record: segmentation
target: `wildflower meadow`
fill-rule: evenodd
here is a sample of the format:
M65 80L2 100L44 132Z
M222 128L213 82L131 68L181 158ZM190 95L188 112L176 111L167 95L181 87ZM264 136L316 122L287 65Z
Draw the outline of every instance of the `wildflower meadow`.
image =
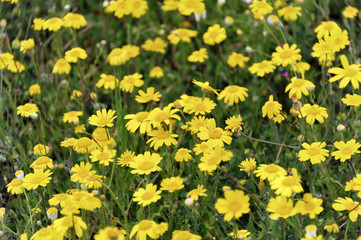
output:
M361 76L361 0L115 0L111 1L31 0L0 0L0 240L17 239L24 240L93 239L97 240L154 239L174 240L273 239L361 239L361 168L360 164L361 96L360 90Z

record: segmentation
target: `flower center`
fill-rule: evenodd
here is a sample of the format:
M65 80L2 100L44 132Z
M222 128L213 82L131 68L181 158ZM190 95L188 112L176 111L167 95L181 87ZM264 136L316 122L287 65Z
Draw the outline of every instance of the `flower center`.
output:
M169 114L164 112L160 112L160 114L159 112L155 118L155 121L158 122L162 122L170 118L170 115Z
M307 154L311 156L312 157L313 156L321 154L320 153L320 149L316 147L312 147L307 150Z
M305 205L305 209L308 211L312 211L315 207L313 203L311 202L307 202Z
M266 172L271 173L276 173L278 171L278 167L273 165L270 165L266 167L265 170Z
M220 128L216 128L216 129L211 130L209 133L210 138L215 139L220 139L220 138L222 134L222 130Z
M283 50L281 54L280 53L280 58L285 59L289 59L292 55L292 51L288 50Z
M109 159L109 154L107 153L101 152L103 153L98 154L98 156L97 156L100 161L103 161Z
M239 201L233 200L235 201L230 202L229 206L229 210L234 213L240 210L241 206L241 203Z
M157 138L160 139L165 139L169 138L170 134L168 131L162 131L158 133Z
M89 147L92 143L93 142L89 139L84 137L82 138L81 138L78 140L76 145L80 148L85 148Z
M146 192L142 195L142 199L145 200L149 200L153 198L154 194L151 192Z
M308 110L308 114L311 115L315 116L321 113L320 112L320 111L318 107L316 106L311 106Z
M301 88L304 84L305 83L304 79L300 78L297 78L293 83L293 87L296 88Z
M137 167L141 170L145 170L143 171L148 170L149 170L153 168L154 166L155 165L151 162L147 161L145 162L143 162Z
M353 152L352 148L348 147L344 147L341 151L343 155L351 155Z
M295 177L289 176L290 177L286 177L282 182L283 186L290 187L296 185L297 181Z
M346 78L347 77L352 77L356 76L359 72L358 69L357 69L350 67L344 70L346 71L344 73Z
M104 118L99 118L98 121L98 125L107 125L109 123L109 119L107 118L102 117Z
M148 117L149 113L148 112L145 112L137 114L135 119L139 122L142 122Z

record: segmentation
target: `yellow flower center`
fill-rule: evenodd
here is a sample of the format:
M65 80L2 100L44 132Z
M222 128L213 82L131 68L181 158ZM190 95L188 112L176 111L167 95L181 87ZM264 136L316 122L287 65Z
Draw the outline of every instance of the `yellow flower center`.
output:
M142 122L148 117L149 113L145 112L137 114L135 119L139 122Z
M75 58L78 58L80 56L80 52L76 50L72 50L74 51L71 51L70 55Z
M344 73L345 77L352 77L356 76L359 72L358 69L357 69L350 67L346 69L345 69Z
M305 207L306 210L308 211L312 211L315 207L315 205L311 202L306 202Z
M76 142L77 147L81 148L85 148L89 147L92 143L92 141L88 138L84 137L79 139L78 138L77 144Z
M146 192L142 195L142 199L145 200L149 200L153 198L154 194L155 193L150 192Z
M229 210L234 213L238 211L239 211L239 210L241 207L241 203L239 201L235 200L231 202L230 202L229 206Z
M214 156L210 158L209 158L207 162L209 166L210 165L217 165L219 160L219 157L218 156Z
M139 226L139 230L141 231L145 231L151 228L152 226L152 222L148 220L142 220L144 221L140 222Z
M11 185L14 187L21 186L22 184L21 180L16 179L16 181L12 181Z
M170 118L170 115L168 113L164 112L160 112L160 114L159 112L155 118L155 121L158 122L162 122Z
M320 149L316 147L311 147L307 150L307 154L312 157L312 156L319 155L320 153Z
M30 105L24 105L23 110L23 112L33 112L33 107Z
M44 157L39 157L36 161L36 165L48 164L46 163L50 162L49 159L50 158Z
M141 2L139 1L135 1L133 4L133 9L136 9L140 7L141 6Z
M207 110L207 108L206 104L202 103L197 103L199 104L194 105L194 109L197 111L203 111Z
M156 137L158 138L156 139L166 139L170 137L170 132L166 131L160 131Z
M275 173L279 170L277 166L273 165L270 165L268 166L264 169L267 173Z
M109 123L109 119L107 118L101 117L103 118L99 118L97 122L98 122L98 125L107 125Z
M293 186L297 184L297 179L294 177L286 177L282 182L283 186L289 187Z
M308 109L307 113L308 115L312 115L315 116L319 114L320 114L320 109L316 106L312 106Z
M280 52L280 58L284 59L288 59L291 58L291 57L293 53L291 50L283 50L281 54Z
M294 81L293 82L293 87L295 88L299 88L303 86L305 82L304 79L300 78L298 78Z
M209 131L209 135L211 139L220 139L222 135L222 130L219 128L214 129Z
M140 163L138 167L138 169L145 171L148 170L152 169L154 166L155 165L151 162L147 161Z
M110 157L108 153L103 152L99 154L98 154L97 158L101 161L103 161L109 159Z
M40 184L45 180L43 176L36 176L38 175L34 176L31 180L31 183L35 185L36 184Z
M292 210L292 208L286 205L286 206L284 205L280 205L282 206L279 206L277 213L281 216L287 216Z
M258 66L259 69L264 69L268 67L268 63L263 61L259 63Z
M217 38L219 34L217 30L212 30L214 31L211 31L209 35L211 39L212 38L214 39Z
M351 155L353 152L352 148L348 147L345 147L341 149L342 156L343 155Z
M79 178L82 178L88 175L88 173L89 173L87 169L80 169L77 173L77 176L78 174Z

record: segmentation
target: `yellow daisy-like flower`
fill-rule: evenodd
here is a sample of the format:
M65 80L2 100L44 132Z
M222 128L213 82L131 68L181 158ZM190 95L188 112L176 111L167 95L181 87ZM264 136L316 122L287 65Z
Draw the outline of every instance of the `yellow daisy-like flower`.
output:
M209 151L203 153L205 154L202 156L198 165L198 168L202 171L211 175L213 174L213 173L217 168L221 162L222 161L223 149L222 147L218 147L214 149L210 149Z
M273 190L275 190L275 193L282 196L289 197L291 196L293 192L294 192L298 193L303 192L303 188L301 184L301 178L298 173L296 169L292 168L293 175L287 176L278 176L277 178L270 182L271 188Z
M215 207L219 214L225 214L224 216L224 220L227 221L231 221L234 216L236 219L240 218L243 214L247 214L250 210L249 205L250 207L249 200L250 200L249 196L245 195L243 191L241 190L229 190L231 191L224 192L225 198L218 198L215 204Z
M9 70L14 73L20 73L24 71L25 69L25 67L21 62L17 61L12 61L12 63L11 61L7 67L8 69Z
M38 106L37 108L36 104L30 103L26 103L26 104L18 106L17 109L17 115L21 115L23 117L30 117L30 115L38 113L39 111Z
M232 105L237 104L240 100L241 102L245 101L245 98L248 97L248 89L244 87L241 87L237 85L230 85L223 89L219 94L219 95L217 99L220 100L224 98L224 102L229 104Z
M251 233L247 230L238 230L236 233L236 237L238 237L240 239L248 239L248 237ZM234 234L233 232L232 232L230 234L233 238Z
M53 31L55 32L59 30L63 25L63 20L60 18L56 17L52 17L47 20L42 24L42 28L45 30Z
M79 153L85 154L83 153L89 153L95 149L96 147L96 145L94 141L86 137L83 137L79 139L78 138L73 147L73 149Z
M101 74L100 77L100 81L99 79L96 85L97 89L98 88L104 87L106 89L110 89L114 91L116 83L118 86L119 80L113 75L109 74Z
M190 62L197 62L202 63L206 60L204 59L208 59L208 53L206 48L200 48L199 50L195 51L193 51L191 55L188 56L187 60Z
M158 37L153 40L149 39L147 39L141 47L145 50L147 51L158 52L163 54L167 51L165 50L168 45L167 42L162 39Z
M14 61L14 56L10 53L4 52L6 53L1 53L0 56L0 70L2 70L6 68L10 63Z
M115 110L111 110L111 109L107 111L106 109L102 109L101 111L99 110L97 110L96 115L91 115L93 116L89 117L89 124L99 127L112 127L115 125L111 122L118 116L114 116L114 115L116 112Z
M85 27L87 24L87 22L83 15L76 13L67 13L63 18L63 26L66 27L70 27L76 29L80 29L81 27Z
M341 63L343 68L339 68L337 67L329 69L328 72L332 74L337 74L328 80L331 82L334 82L341 79L339 86L341 89L346 87L349 83L351 80L351 83L354 89L359 89L359 84L361 81L361 65L359 64L352 64L350 65L345 55L341 55L340 57Z
M321 21L320 25L319 25L315 28L314 32L317 33L317 38L320 39L322 38L330 35L332 30L339 29L341 30L337 24L338 23L336 23L332 21Z
M172 193L173 192L177 191L183 188L184 188L183 179L181 177L177 176L178 177L174 177L163 179L161 183L161 190L166 190Z
M224 146L225 142L228 146L232 141L231 132L225 131L221 128L217 127L216 124L215 119L212 118L207 121L207 123L206 127L201 127L197 135L201 140L205 140L210 144L213 146Z
M114 16L115 16L120 19L121 18L125 15L129 15L130 13L129 1L121 0L117 0L115 1L111 1L108 6L108 7L104 8L106 13L110 13L114 12Z
M242 117L239 115L235 115L237 116L233 116L227 119L225 122L228 125L224 128L227 130L229 130L233 132L240 132L242 130L242 126L243 122Z
M228 58L227 63L233 68L237 66L237 65L242 68L245 68L245 62L248 62L250 58L245 56L239 53L233 52L232 53Z
M296 44L292 44L291 48L287 43L282 46L284 47L278 46L276 48L276 52L273 52L272 55L272 62L278 66L282 66L285 67L289 65L293 65L298 61L300 61L302 57L299 53L301 50L297 48L297 46Z
M203 36L203 40L206 44L211 45L219 44L220 42L224 41L227 37L225 28L222 27L218 24L214 24L216 25L210 26L207 30L207 31Z
M69 74L71 70L71 65L63 58L61 58L57 60L54 66L52 73L63 74Z
M300 110L298 116L299 118L303 118L306 117L306 121L309 125L313 125L315 123L315 119L316 120L321 123L324 123L324 119L326 119L328 118L327 109L316 104L312 105L308 104L305 104Z
M201 144L196 144L194 148L193 147L193 151L194 151L196 155L205 154L207 152L208 152L214 148L210 144L206 142L202 142Z
M49 147L42 144L38 144L34 146L33 149L34 154L38 156L43 156L48 154L49 152Z
M345 143L344 141L340 141L334 142L334 145L338 150L331 153L331 155L335 157L336 160L340 160L341 162L345 162L346 160L351 159L352 155L356 154L361 152L358 150L361 146L361 144L357 143L355 139L351 139Z
M156 231L157 223L153 221L149 220L142 220L141 222L133 227L131 232L129 236L131 239L136 233L136 238L134 239L141 240L147 240L148 235L151 239L157 239L159 236L158 231Z
M163 69L159 66L155 66L155 68L154 66L150 72L149 76L152 78L160 78L164 76L164 74Z
M109 163L114 161L113 158L114 158L116 154L116 150L109 149L106 145L102 150L99 150L97 149L91 152L91 156L89 157L93 163L99 161L99 164L101 164L105 166L109 166Z
M359 11L357 8L351 6L347 6L343 11L342 13L345 18L349 18L352 19L356 17Z
M198 185L196 189L194 189L189 192L188 192L186 196L191 198L192 200L196 201L198 200L200 196L208 196L205 192L208 190L203 188L205 186L201 185Z
M130 162L129 167L135 169L130 172L133 174L149 175L151 172L160 171L162 170L158 165L162 159L162 157L157 153L151 153L147 150L144 154L140 154L136 156L132 162Z
M194 78L192 81L193 85L194 84L201 88L202 90L203 91L207 93L216 93L214 94L218 95L217 90L210 86L209 82L204 82L196 81Z
M41 94L41 89L39 84L35 84L31 85L28 91L29 91L29 94L30 96L39 95Z
M32 235L31 240L49 239L59 240L63 239L63 235L59 235L58 231L52 226L54 225L51 225L45 228L42 228L40 229Z
M337 224L335 223L332 224L323 226L325 227L324 228L327 232L332 233L337 233L339 232L339 228Z
M311 219L314 219L316 215L319 215L323 210L322 203L323 203L322 199L313 198L311 193L305 193L303 196L303 200L297 201L295 207L299 213L300 213L303 215L308 214Z
M333 203L331 207L337 211L342 211L346 210L348 213L349 217L352 222L356 222L358 215L361 215L361 207L359 202L356 202L352 200L353 199L347 197L345 198L338 197L335 201L337 203Z
M72 48L72 49L65 52L65 59L67 62L71 62L75 63L79 60L77 59L83 59L83 60L87 58L87 55L85 50L79 47L75 47L77 48Z
M153 109L149 114L146 120L150 122L154 127L162 127L162 124L170 125L171 124L171 120L176 120L180 121L180 117L175 113L180 111L177 109L171 109L172 107L170 104L162 109L158 108Z
M179 0L164 0L163 4L161 7L162 10L167 12L168 11L174 11L178 10Z
M51 158L44 156L42 156L38 158L29 166L34 169L38 169L45 170L47 168L53 169L54 167L53 160Z
M138 204L143 206L144 207L152 203L156 202L161 198L160 193L163 191L159 190L157 192L157 186L150 183L151 184L147 184L145 190L144 188L140 188L134 193L133 198L134 196L133 200L134 202L138 202Z
M187 16L191 15L193 13L201 14L202 13L206 10L205 7L204 0L180 0L178 4L178 9L181 14Z
M267 208L266 210L271 213L270 218L274 220L278 220L276 219L281 218L285 219L294 215L297 214L297 209L293 207L293 203L292 199L287 199L287 197L283 196L276 196L276 198L271 198L268 204L267 203Z
M176 45L181 41L184 42L189 43L191 42L191 38L196 37L198 33L198 31L188 29L184 28L180 28L178 29L172 30L168 36L169 37L167 37L171 44Z
M95 170L91 170L92 168L92 164L90 163L80 162L80 166L79 164L75 164L71 169L71 170L73 173L71 176L71 181L73 182L86 183L86 179L90 176L96 173L96 171Z
M342 102L348 106L357 106L361 105L361 95L355 94L346 94L346 98L342 98Z
M77 123L79 122L79 118L77 117L82 116L83 116L83 112L81 111L69 111L71 112L64 113L63 118L63 122L73 123Z
M31 39L23 40L21 41L20 46L20 51L24 53L27 52L31 51L34 48L35 44L34 39L30 38Z
M315 85L310 81L303 78L292 77L291 79L291 83L286 86L285 92L288 92L289 90L289 98L292 99L294 95L297 99L301 99L302 95L308 96L309 94L307 87L311 87L315 88Z
M330 36L325 36L325 41L331 43L332 49L332 51L337 52L346 47L346 45L349 45L350 43L349 39L348 38L348 34L347 30L343 30L343 31L339 28L335 28L337 29L331 30Z
M247 173L249 177L252 171L253 172L255 170L256 166L256 162L255 158L251 158L243 160L239 166L237 167L240 167L240 171L248 172Z
M60 146L64 147L68 147L73 148L77 141L77 139L75 138L71 138L67 139L61 142Z
M12 194L22 194L23 192L22 181L16 178L14 179L13 179L10 183L6 185L7 188L7 192L10 192Z
M127 6L129 8L130 12L131 15L136 18L140 18L141 16L145 15L148 9L148 4L146 0L129 0L126 2L129 2Z
M165 130L161 127L157 127L159 128L148 133L148 136L152 137L145 143L150 143L150 147L154 147L155 150L159 150L157 149L165 144L167 146L174 145L178 144L178 142L175 138L179 136L176 134L172 134L172 132L167 130Z
M34 17L33 22L32 28L33 27L35 31L39 31L43 29L43 26L46 20L41 18L35 18Z
M50 170L43 171L42 169L34 169L34 173L30 173L25 176L22 180L23 184L23 187L28 190L34 189L34 190L41 186L45 187L50 182L52 173Z
M254 171L257 177L260 177L261 180L265 180L266 179L271 182L280 176L284 176L287 175L287 171L283 168L277 165L273 164L261 164L256 168L258 169Z
M160 101L161 96L162 96L159 92L155 92L155 91L154 87L148 87L147 90L147 92L142 91L144 90L139 90L138 93L139 95L136 96L135 99L137 102L142 103L147 103L152 101L156 102Z
M266 74L271 73L274 71L275 67L272 61L263 60L262 62L255 63L250 67L247 69L253 74L257 74L257 76L262 77Z
M200 131L198 130L202 127L206 127L206 122L207 124L208 119L205 118L205 116L194 116L191 121L187 122L185 126L182 126L182 129L184 129L188 130L192 132L192 134L195 134Z
M112 227L108 226L103 229L100 229L98 233L94 235L94 240L111 240L115 239L120 240L125 240L126 231L122 229L118 229L117 227Z
M306 71L310 70L311 65L309 63L305 62L296 62L293 66L296 72L301 74L302 77Z
M129 114L124 117L124 119L129 119L131 120L127 122L125 126L126 126L127 130L133 133L139 128L140 129L140 133L143 134L152 130L152 127L150 121L147 120L149 115L149 112L139 112L136 114Z
M188 162L191 158L192 160L191 150L185 148L182 148L178 149L175 155L174 159L178 162Z
M310 145L307 143L302 143L302 147L305 149L299 151L298 156L299 160L302 162L309 160L311 161L311 164L317 164L321 162L324 162L329 155L329 150L323 148L327 145L326 144L325 142L315 142Z
M253 15L258 19L272 12L273 11L273 7L264 0L254 0L249 6L250 9Z
M172 239L170 240L200 240L202 239L201 236L193 234L189 233L191 232L179 230L174 230L176 231L173 231L172 235Z
M203 98L195 97L191 97L188 102L184 104L184 108L183 110L185 113L199 115L199 114L204 115L207 113L209 113L216 107L216 103L209 98L205 97Z
M269 119L273 119L275 116L279 115L281 110L282 110L282 106L278 101L274 101L273 99L273 95L270 95L269 98L269 100L263 105L262 110L262 115L263 119L267 114L267 116Z
M144 82L142 79L143 75L138 73L135 73L131 75L124 76L120 83L120 86L121 90L126 92L133 93L134 87L139 87L143 86Z
M301 9L301 7L299 7L287 6L277 11L279 16L284 18L286 21L290 21L290 20L294 21L297 20L298 16L302 16Z

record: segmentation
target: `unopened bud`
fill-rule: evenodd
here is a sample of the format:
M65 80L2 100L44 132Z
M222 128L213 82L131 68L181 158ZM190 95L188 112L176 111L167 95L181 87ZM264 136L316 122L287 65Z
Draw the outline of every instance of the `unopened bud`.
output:
M342 132L346 130L345 126L343 124L339 124L336 129L338 130L336 131Z
M193 205L194 204L194 200L188 197L187 199L186 197L185 204L185 205L189 207Z

